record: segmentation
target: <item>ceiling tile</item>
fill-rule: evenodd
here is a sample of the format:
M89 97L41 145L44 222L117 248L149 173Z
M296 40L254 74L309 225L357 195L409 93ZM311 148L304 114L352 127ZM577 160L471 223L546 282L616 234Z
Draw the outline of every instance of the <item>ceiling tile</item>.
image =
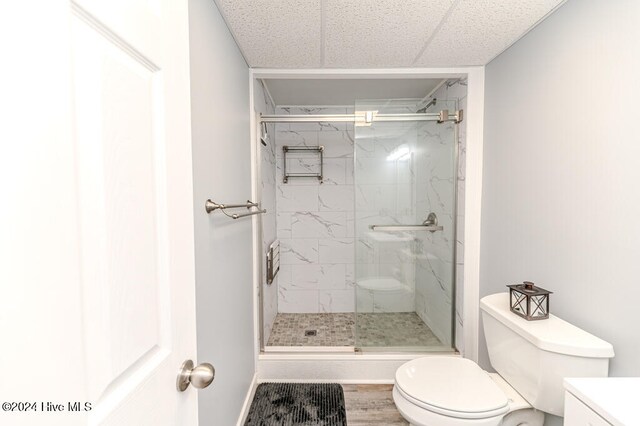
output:
M352 0L326 0L325 21L325 51L324 66L329 67L352 68L401 67L411 66L424 44L432 34L452 4L454 0L380 0L374 1Z
M562 0L461 0L457 5L430 42L423 53L413 66L442 66L483 65L507 48L531 28L548 13L564 1Z
M250 66L255 67L296 68L321 68L321 0L215 0Z

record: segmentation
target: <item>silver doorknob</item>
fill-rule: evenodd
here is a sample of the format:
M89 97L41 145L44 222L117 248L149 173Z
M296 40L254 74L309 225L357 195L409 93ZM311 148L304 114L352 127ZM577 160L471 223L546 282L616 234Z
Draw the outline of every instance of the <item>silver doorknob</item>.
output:
M203 363L195 367L192 360L186 360L181 367L177 378L176 385L178 391L182 392L186 390L191 383L195 388L200 389L206 388L208 386L213 382L215 375L215 369L210 363Z

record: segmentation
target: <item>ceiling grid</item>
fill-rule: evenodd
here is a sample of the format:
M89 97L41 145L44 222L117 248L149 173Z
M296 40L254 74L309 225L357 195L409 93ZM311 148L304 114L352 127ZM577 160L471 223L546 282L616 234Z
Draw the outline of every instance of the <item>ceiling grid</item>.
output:
M440 22L434 31L430 36L412 62L412 66L416 64L419 59L427 48L430 43L442 27L448 18L452 13L455 7L456 7L460 0L455 0L451 5L446 13L440 21Z
M321 68L325 68L325 61L326 39L326 33L325 29L326 23L326 7L327 0L321 0L321 43L320 48Z
M292 0L215 0L249 66L256 68L348 68L352 69L375 68L445 67L484 65L506 49L562 4L564 0Z

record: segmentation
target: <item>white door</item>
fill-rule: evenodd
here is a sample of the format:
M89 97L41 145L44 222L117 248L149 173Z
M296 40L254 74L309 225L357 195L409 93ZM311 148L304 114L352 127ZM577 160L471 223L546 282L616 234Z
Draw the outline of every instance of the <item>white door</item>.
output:
M33 2L7 2L0 10L3 31L2 120L0 144L0 329L3 339L0 351L0 425L197 425L197 390L190 386L184 393L176 390L176 376L183 361L196 357L192 170L190 122L187 0L44 0Z

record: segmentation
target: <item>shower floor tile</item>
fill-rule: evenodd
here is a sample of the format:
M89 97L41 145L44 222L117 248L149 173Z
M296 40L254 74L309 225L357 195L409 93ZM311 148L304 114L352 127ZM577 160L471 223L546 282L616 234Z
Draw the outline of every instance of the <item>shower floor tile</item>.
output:
M362 313L358 314L358 345L362 347L388 347L421 346L433 347L442 346L442 344L432 331L415 312L405 312L401 313Z
M354 341L355 318L353 313L281 313L277 313L267 346L354 346ZM308 336L306 332L316 330L316 336Z
M326 313L318 314L297 313L293 314L278 313L266 346L355 346L355 313ZM442 346L441 342L415 312L403 312L399 313L362 313L358 314L360 336L358 344L362 347L388 347L421 346L435 347Z

